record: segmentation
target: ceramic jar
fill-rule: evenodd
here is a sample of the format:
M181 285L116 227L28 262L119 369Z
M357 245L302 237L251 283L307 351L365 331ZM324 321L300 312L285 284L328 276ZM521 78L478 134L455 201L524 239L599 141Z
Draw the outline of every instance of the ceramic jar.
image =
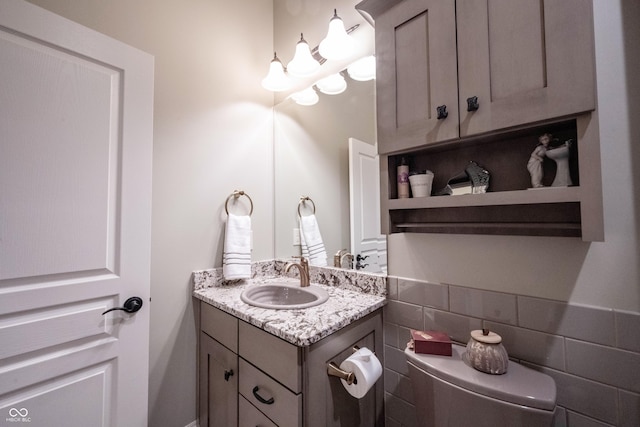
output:
M503 374L507 372L508 362L508 355L506 349L501 343L502 339L501 336L486 329L476 330L471 331L471 337L467 345L463 360L470 366L482 372L493 374Z

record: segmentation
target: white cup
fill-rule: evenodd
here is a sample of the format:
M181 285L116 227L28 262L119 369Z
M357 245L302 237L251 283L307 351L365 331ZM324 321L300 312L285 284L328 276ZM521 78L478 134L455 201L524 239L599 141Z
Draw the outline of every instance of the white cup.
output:
M415 173L409 176L410 185L413 197L427 197L431 195L432 186L434 175L431 171L427 171L423 173Z

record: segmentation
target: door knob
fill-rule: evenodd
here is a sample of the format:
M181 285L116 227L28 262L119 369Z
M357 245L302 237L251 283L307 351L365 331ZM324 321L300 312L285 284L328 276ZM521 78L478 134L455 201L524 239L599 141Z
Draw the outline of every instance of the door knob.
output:
M119 310L124 311L128 313L134 313L140 310L143 304L142 298L138 297L129 297L125 302L122 307L114 307L103 312L102 315L112 311Z

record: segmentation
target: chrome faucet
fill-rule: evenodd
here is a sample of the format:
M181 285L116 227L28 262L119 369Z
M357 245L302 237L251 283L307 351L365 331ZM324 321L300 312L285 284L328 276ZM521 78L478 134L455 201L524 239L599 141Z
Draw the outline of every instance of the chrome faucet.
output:
M285 273L288 273L291 268L295 266L298 269L300 278L300 287L306 287L310 286L310 280L309 267L307 259L303 257L299 257L301 262L297 263L293 262L288 262L285 267ZM293 258L298 258L297 256Z

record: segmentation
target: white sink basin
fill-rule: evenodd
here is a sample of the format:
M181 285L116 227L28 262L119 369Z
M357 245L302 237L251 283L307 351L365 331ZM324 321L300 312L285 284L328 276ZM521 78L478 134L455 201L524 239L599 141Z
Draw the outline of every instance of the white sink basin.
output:
M312 285L305 287L288 283L271 283L248 288L241 293L241 300L250 305L263 308L274 309L298 309L311 307L319 305L327 301L329 297L328 293L320 287Z

